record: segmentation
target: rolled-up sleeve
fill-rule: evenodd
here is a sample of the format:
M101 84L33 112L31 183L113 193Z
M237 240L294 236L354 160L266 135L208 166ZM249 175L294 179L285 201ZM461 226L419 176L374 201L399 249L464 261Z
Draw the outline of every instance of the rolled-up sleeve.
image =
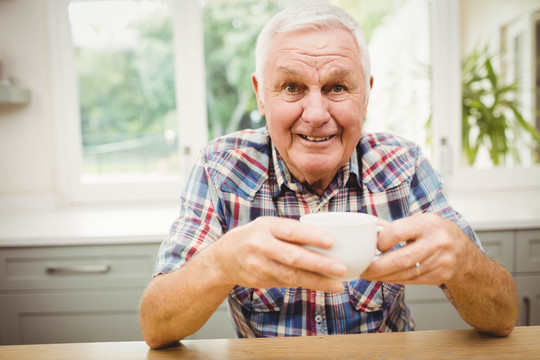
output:
M171 226L168 236L160 245L154 270L154 275L169 273L182 267L195 255L220 238L223 232L222 224L223 220L220 203L213 185L209 178L204 156L201 156L194 166L181 196L180 213Z

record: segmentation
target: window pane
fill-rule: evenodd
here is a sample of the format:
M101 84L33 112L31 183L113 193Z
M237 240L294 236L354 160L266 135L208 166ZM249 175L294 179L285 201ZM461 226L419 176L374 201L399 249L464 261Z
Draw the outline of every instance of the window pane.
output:
M72 1L69 10L79 95L82 145L83 150L82 173L83 182L133 181L163 178L178 173L177 128L174 80L172 33L169 2L164 0L156 1L121 0L117 1Z
M259 116L255 97L251 82L251 75L255 69L255 46L258 33L270 18L287 4L294 2L290 1L205 0L203 10L204 42L206 69L207 105L209 138L214 138L243 128L257 128L265 125L264 119Z
M529 167L539 163L538 147L540 140L537 117L540 109L540 104L537 99L538 89L538 61L540 53L536 45L539 40L536 28L540 18L540 5L536 1L491 0L488 7L483 0L461 1L462 32L461 36L462 48L462 88L463 92L462 147L464 165L476 168L510 167Z
M372 59L372 71L375 76L375 86L371 96L366 129L393 131L427 146L428 140L427 122L430 116L429 34L427 1L377 1L363 0L359 1L335 0L330 2L343 8L355 16L365 32L369 42ZM269 18L291 1L243 1L205 0L204 5L204 25L209 135L212 138L238 129L263 126L265 121L259 117L250 79L255 67L254 51L257 34ZM402 34L398 39L395 34Z
M370 97L367 116L364 128L368 131L388 131L411 140L420 145L427 154L431 155L430 120L431 115L430 44L429 11L428 0L382 0L378 1L362 0L331 0L330 2L347 10L354 16L364 31L371 56L371 71L374 78L374 85Z

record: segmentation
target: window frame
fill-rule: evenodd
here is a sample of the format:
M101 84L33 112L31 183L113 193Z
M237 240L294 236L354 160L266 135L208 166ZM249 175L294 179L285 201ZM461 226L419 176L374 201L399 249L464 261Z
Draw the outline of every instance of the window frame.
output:
M461 159L461 50L460 39L461 35L460 0L432 0L432 17L433 37L432 41L433 71L432 79L433 93L433 114L434 154L437 154L433 164L442 171L447 192L462 194L536 191L540 189L540 165L535 165L527 168L521 167L505 168L477 169L463 165ZM445 138L447 149L442 145Z
M197 0L172 0L173 39L179 151L181 164L180 178L172 180L87 184L81 183L82 155L79 101L68 9L70 2L78 0L48 0L48 10L50 41L51 48L50 57L52 80L53 115L55 122L57 177L57 184L62 203L70 205L146 202L167 202L176 200L199 148L207 141L207 122L205 98L205 82L201 9Z

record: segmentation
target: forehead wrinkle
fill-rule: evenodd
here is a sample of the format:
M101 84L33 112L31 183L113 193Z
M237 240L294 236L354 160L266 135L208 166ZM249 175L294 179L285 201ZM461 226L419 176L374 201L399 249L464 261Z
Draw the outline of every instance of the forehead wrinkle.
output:
M318 73L326 73L333 77L337 77L344 78L350 75L352 72L351 70L345 67L337 65L336 67L331 65L330 69L326 71L324 68L326 64L320 64L322 65L317 65L312 68ZM304 70L294 66L280 65L277 69L277 74L281 76L290 76L295 77L302 76L305 72Z

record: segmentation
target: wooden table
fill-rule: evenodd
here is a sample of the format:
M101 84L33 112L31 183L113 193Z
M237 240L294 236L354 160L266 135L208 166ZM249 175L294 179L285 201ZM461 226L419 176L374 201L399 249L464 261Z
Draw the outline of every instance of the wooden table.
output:
M168 348L157 350L149 349L145 342L118 342L0 346L0 359L16 360L21 359L101 359L229 359L360 359L364 358L385 359L477 359L540 359L540 325L531 327L517 327L509 337L500 338L479 334L473 330L449 330L372 334L322 336L287 338L200 340L187 340Z

